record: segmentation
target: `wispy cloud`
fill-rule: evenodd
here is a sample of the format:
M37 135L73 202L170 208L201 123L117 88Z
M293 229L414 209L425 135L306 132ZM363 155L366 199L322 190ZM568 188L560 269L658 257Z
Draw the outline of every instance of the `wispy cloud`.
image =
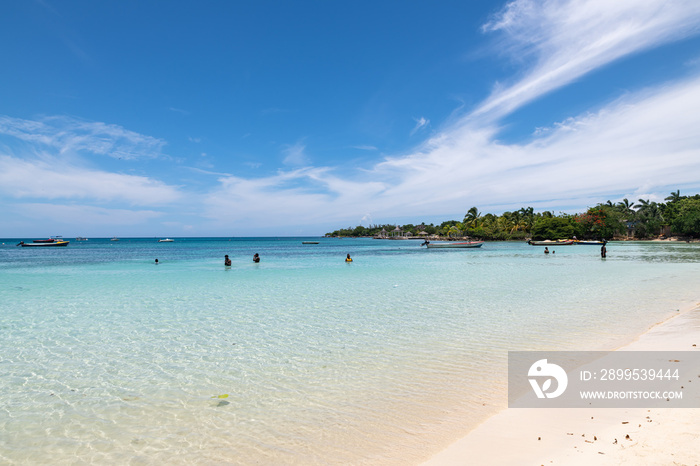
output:
M182 167L197 173L208 175L219 176L223 176L227 177L232 175L228 173L210 171L195 167Z
M309 158L305 152L306 146L301 141L291 145L286 146L282 151L284 155L283 163L286 165L304 165L309 163Z
M618 0L613 2L606 0L550 0L546 1L516 0L510 3L482 28L486 32L500 33L498 46L516 60L531 63L515 83L497 85L491 96L477 108L472 116L488 114L495 118L501 117L544 94L565 85L591 71L622 57L683 38L697 33L700 19L700 2L689 0L660 1L656 0Z
M165 141L124 129L117 125L112 125L100 122L90 122L62 116L45 117L37 120L28 120L9 117L0 115L0 134L11 136L20 140L58 150L60 153L73 152L83 152L123 159L151 158L162 157L162 149L165 145Z
M419 131L427 127L430 123L431 122L423 117L422 117L418 119L415 119L416 123L410 134L413 135Z
M168 109L172 112L180 114L186 116L190 115L190 112L186 110L173 107L169 107Z
M504 144L496 142L497 127L485 128L466 123L429 141L414 154L389 160L376 166L376 175L392 173L401 179L388 192L392 197L415 200L415 191L432 191L431 209L448 206L456 210L467 199L472 203L504 205L541 200L577 199L580 206L581 199L635 190L641 185L662 189L677 184L698 183L696 174L700 172L700 136L693 128L700 124L700 117L693 109L700 104L700 76L689 80L630 95L605 107L596 113L570 118L565 123L553 126L544 136L526 144ZM440 185L439 191L430 188Z

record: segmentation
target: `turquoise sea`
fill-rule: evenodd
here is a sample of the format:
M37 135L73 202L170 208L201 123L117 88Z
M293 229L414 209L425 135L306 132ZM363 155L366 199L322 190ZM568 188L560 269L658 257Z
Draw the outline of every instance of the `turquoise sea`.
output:
M607 259L601 259L597 246L559 246L552 255L524 243L486 243L481 249L427 250L417 241L309 238L176 238L171 244L149 239L91 239L61 248L19 248L16 239L0 240L0 410L0 464L209 464L416 464L432 455L506 404L507 350L538 349L586 350L615 348L658 322L699 301L700 244L609 242ZM230 255L234 265L224 268L224 254ZM255 252L261 255L261 263L251 262ZM319 244L303 245L302 240L318 240ZM348 252L355 261L345 263Z

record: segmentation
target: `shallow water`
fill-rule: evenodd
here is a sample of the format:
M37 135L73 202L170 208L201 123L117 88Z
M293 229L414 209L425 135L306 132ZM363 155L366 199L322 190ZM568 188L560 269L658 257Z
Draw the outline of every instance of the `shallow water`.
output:
M609 349L699 299L700 246L682 243L608 243L608 259L602 260L596 246L560 246L550 255L523 243L487 243L478 250L424 250L418 241L319 238L319 245L301 245L303 238L197 239L178 238L174 243L157 243L155 239L72 241L67 248L16 248L17 240L0 240L0 259L0 462L11 464L403 464L419 462L505 404L507 350L526 349ZM223 267L224 253L232 257L233 267ZM258 265L251 261L255 251L263 258ZM347 252L355 261L344 263Z

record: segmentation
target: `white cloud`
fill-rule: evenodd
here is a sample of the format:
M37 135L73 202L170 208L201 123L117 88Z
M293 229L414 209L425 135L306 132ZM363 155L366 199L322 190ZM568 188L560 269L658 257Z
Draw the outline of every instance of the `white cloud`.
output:
M371 181L348 181L333 175L329 168L306 168L285 172L279 172L276 176L254 179L246 179L235 177L220 178L220 186L203 201L205 216L215 220L222 224L229 224L239 227L244 224L273 228L279 228L288 225L309 225L340 221L348 217L359 218L367 213L362 211L385 188L382 183Z
M301 142L294 143L296 144L286 146L282 151L285 156L283 162L286 165L305 165L309 163L309 159L305 152L306 146Z
M694 110L700 103L700 76L688 81L629 96L604 108L597 113L569 119L564 124L556 125L543 137L525 145L495 143L493 136L497 128L480 128L469 123L441 135L434 144L427 143L420 151L407 157L390 160L376 167L377 173L387 171L400 175L401 181L387 191L390 195L405 199L412 197L411 191L432 189L436 202L432 202L434 210L440 202L458 209L458 202L505 204L516 200L522 203L535 200L587 198L595 194L602 196L633 190L643 184L665 190L669 186L700 183L700 134L694 129L700 126L700 115Z
M498 45L516 59L534 63L516 83L498 86L487 100L471 116L490 114L496 118L505 115L526 103L589 72L624 56L680 39L697 33L700 19L700 3L695 0L586 0L514 0L484 26L484 31L501 33L502 40Z
M0 192L8 197L21 198L66 199L88 199L102 202L111 201L125 201L135 205L161 205L173 202L181 198L178 190L159 181L147 177L113 173L97 170L71 166L49 156L44 156L42 160L24 160L6 155L0 155Z
M197 173L208 175L219 176L231 176L229 173L217 172L207 170L195 167L182 167Z
M48 148L57 150L61 153L74 152L86 152L123 159L154 158L163 156L161 150L165 145L165 141L124 129L117 125L112 125L99 122L90 122L62 116L47 117L36 120L26 120L0 115L0 134L8 135L29 143L42 145Z
M416 123L410 134L413 135L417 132L427 127L430 123L431 122L423 117L422 117L418 119L415 119Z

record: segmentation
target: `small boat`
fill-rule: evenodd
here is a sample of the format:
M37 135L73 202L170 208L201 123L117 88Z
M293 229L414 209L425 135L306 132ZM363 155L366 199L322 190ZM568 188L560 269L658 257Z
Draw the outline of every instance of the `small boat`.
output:
M447 242L433 243L429 242L423 243L429 248L476 248L481 247L484 243L484 241L471 241L467 242Z
M51 239L47 239L33 240L33 243L52 243L56 241L56 239L54 238L49 238Z
M527 243L534 246L553 246L566 245L570 245L574 244L574 240L561 240L555 241L551 240L537 241L533 241L531 240Z
M67 246L70 241L60 240L49 242L42 242L24 243L23 241L18 244L18 246L27 247L56 247Z
M596 245L601 246L606 244L606 242L602 241L575 241L574 244L581 245Z
M174 240L172 239L167 238L163 239L159 239L158 242L174 242Z
M319 244L319 241L302 241L302 244Z
M76 237L76 241L88 241L88 238L84 237Z
M112 237L110 241L119 241L119 238L115 237Z

